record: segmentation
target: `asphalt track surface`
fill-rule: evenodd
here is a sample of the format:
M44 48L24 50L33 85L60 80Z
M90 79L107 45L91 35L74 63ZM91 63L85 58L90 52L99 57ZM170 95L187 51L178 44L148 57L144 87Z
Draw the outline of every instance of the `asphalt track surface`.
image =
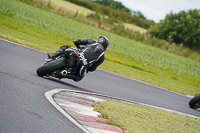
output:
M151 85L132 79L99 69L92 73L87 74L83 80L78 83L67 79L59 80L52 78L42 78L37 76L35 72L37 68L44 64L44 60L46 57L46 53L10 42L0 39L0 133L34 133L38 132L43 133L79 133L84 132L62 115L45 97L45 92L55 89L67 89L91 92L116 97L133 101L152 105L173 110L192 115L200 117L200 112L189 108L188 105L189 97L182 95Z

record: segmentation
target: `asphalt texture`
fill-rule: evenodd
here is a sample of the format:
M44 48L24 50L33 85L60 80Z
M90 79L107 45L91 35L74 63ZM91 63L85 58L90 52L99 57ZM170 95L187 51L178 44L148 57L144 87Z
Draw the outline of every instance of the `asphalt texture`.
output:
M45 133L81 133L83 131L77 127L48 102L44 93L53 89L67 89L84 91L97 93L129 100L165 108L200 117L200 112L192 109L188 107L188 102L192 98L182 95L145 83L99 69L92 73L88 73L82 81L77 82L67 79L58 80L58 79L46 77L42 78L36 75L36 69L44 64L46 56L46 53L10 42L0 39L0 133L34 133L38 132Z

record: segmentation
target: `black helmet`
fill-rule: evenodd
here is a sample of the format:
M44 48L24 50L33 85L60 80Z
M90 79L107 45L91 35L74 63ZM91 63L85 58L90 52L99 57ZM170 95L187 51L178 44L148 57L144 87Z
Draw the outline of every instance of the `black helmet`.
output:
M106 37L102 36L100 36L97 41L97 43L99 43L103 45L104 49L104 52L106 50L109 45L109 41Z

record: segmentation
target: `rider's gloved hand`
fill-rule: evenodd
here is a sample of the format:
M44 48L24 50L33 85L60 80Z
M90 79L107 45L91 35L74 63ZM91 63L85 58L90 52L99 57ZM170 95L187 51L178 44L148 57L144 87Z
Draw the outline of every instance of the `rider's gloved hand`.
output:
M77 39L73 41L75 46L79 46L81 41L81 39Z

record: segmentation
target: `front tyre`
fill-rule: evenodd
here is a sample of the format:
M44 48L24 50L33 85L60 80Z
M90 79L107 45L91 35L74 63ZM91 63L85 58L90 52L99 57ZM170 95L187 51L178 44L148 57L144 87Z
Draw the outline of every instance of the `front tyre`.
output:
M40 67L36 70L37 75L41 77L46 76L49 74L50 74L55 71L60 69L64 69L67 65L66 60L64 57L62 57L58 59L50 62Z
M194 109L200 108L200 93L198 94L189 101L189 106Z

